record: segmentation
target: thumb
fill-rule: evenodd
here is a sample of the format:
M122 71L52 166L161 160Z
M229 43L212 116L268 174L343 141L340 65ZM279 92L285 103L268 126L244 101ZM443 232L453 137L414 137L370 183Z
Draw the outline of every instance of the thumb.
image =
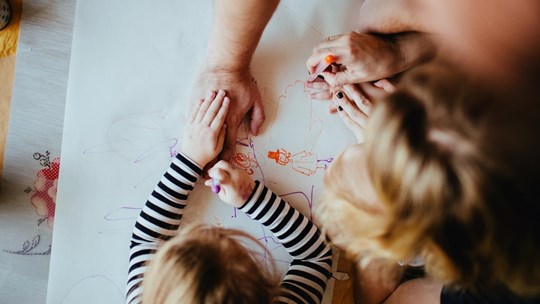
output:
M348 71L342 71L335 73L329 72L331 71L325 71L320 74L324 77L324 79L330 86L335 87L340 87L346 84L349 84L350 82L346 73Z
M251 112L250 123L250 130L253 135L257 135L260 133L260 129L265 119L264 108L261 101L259 95L259 99L255 101Z
M224 124L221 129L218 135L217 141L217 145L218 149L222 149L224 143L226 130L227 125L225 124Z
M223 172L229 174L234 170L234 168L229 162L222 160L221 160L215 164L209 171L209 173L214 172L220 170L222 170L218 172Z
M227 127L225 131L223 149L219 156L219 159L228 161L231 160L235 152L236 148L236 144L237 134L238 130L237 127Z
M386 78L377 81L372 84L375 84L373 85L382 89L386 92L389 93L393 93L396 91L396 87L387 79Z
M222 185L226 185L226 184L230 183L230 178L231 180L230 174L227 170L220 168L216 168L216 166L213 167L213 168L209 170L209 177L212 178L204 183L207 184L211 186L214 182L214 181Z

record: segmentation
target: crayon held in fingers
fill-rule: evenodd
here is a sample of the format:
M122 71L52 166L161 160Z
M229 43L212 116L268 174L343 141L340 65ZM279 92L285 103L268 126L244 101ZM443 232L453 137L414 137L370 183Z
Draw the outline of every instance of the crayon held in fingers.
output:
M323 61L319 62L313 74L312 73L308 79L309 83L310 82L314 81L317 77L318 76L332 64L335 63L336 60L334 56L332 55L327 55L324 59Z
M220 192L221 188L221 186L220 186L218 181L216 179L212 178L212 187L211 187L213 192L217 194L218 193Z

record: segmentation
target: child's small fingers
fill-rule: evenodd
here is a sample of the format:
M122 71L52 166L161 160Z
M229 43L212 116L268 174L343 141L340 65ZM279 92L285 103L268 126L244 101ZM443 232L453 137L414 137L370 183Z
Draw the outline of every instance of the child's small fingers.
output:
M364 96L363 92L361 92L360 88L353 84L354 85L346 85L343 87L345 91L346 94L353 99L354 103L356 104L359 109L367 115L369 115L371 108L371 104L369 100Z
M217 182L217 183L221 184L225 184L229 181L230 177L229 173L226 171L220 168L215 168L210 169L208 173L211 179L210 182L213 183Z
M209 107L203 118L203 123L204 123L209 126L213 121L217 114L221 108L225 97L226 92L224 90L220 89L215 96L211 102Z
M229 109L230 103L230 98L228 97L224 97L223 101L218 111L215 116L211 122L210 126L212 129L217 130L221 129L224 123Z
M216 92L210 90L198 110L196 117L194 121L199 122L201 122L203 119L210 106L210 105L216 94Z
M305 82L305 87L309 89L322 90L326 90L324 91L330 90L330 86L324 81L315 81L311 82Z
M332 99L332 93L329 91L324 91L320 92L313 92L309 93L309 95L310 99L315 100L328 100Z
M376 87L378 87L382 89L386 92L389 93L393 93L397 90L395 86L387 79L385 78L386 79L382 79L373 83Z
M338 112L338 106L333 102L332 101L328 107L328 110L330 114L334 114Z
M234 169L230 163L226 161L222 160L221 160L215 164L212 169L221 169L226 171L229 172L233 170L235 170Z

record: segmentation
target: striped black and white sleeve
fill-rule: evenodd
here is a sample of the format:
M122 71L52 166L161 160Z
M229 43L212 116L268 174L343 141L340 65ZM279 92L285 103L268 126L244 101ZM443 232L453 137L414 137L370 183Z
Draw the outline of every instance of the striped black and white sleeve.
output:
M321 303L328 279L331 275L332 257L331 247L326 243L320 231L316 225L258 181L256 181L256 186L251 196L240 210L244 211L249 217L258 221L263 225L269 228L281 242L293 259L289 269L281 284L281 292L273 301L279 303Z
M201 168L182 154L178 154L173 160L170 166L150 195L143 209L140 213L135 224L131 239L128 276L126 291L126 303L140 303L142 292L141 284L147 263L152 259L156 251L161 244L175 235L179 226L188 195L193 189L194 185L202 172Z

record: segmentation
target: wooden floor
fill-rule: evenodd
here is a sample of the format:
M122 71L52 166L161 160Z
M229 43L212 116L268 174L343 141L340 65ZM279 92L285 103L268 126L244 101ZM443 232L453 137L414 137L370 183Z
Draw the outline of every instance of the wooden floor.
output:
M22 0L13 0L15 1L10 1L12 9L12 15L11 20L7 27L0 31L0 176L2 175L2 171L4 158L5 146L7 131L9 124L9 117L13 84L16 58L16 51L18 43L18 36L20 28L20 23Z
M0 177L2 174L2 170L4 163L4 156L7 130L9 126L9 117L10 113L12 92L15 71L16 57L16 52L18 41L18 35L20 28L20 20L22 4L22 0L11 0L12 10L12 20L6 28L0 31ZM354 303L353 297L352 278L344 281L336 281L334 290L333 303L341 303L345 304ZM338 266L338 272L348 273L351 277L352 270L352 266L342 253Z

